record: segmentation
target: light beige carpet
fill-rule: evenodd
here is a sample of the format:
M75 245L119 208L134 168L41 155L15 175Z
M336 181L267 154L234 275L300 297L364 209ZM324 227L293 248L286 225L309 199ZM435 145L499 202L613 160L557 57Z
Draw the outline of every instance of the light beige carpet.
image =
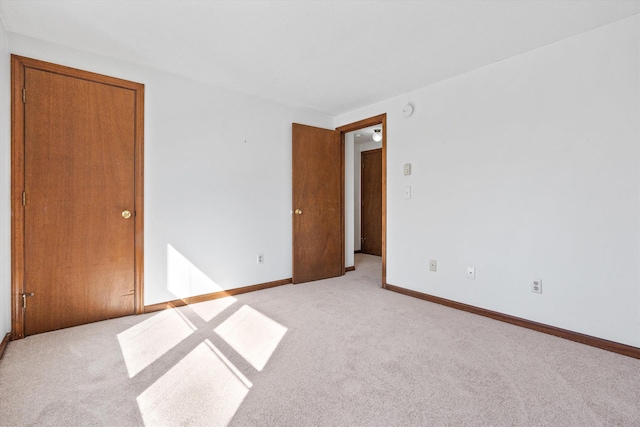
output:
M122 318L29 337L10 344L0 364L0 426L159 426L180 425L203 426L400 426L460 426L640 426L640 361L380 289L380 258L357 255L356 270L343 277L294 286L290 285L141 316Z

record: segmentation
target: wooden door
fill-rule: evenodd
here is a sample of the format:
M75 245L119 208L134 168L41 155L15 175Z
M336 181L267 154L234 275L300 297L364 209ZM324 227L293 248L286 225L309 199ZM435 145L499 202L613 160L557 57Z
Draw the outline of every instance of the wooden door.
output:
M344 151L341 143L340 132L297 124L292 125L293 168L293 283L299 283L344 275L344 226L343 203L344 198L343 171Z
M361 216L361 252L378 256L382 256L382 149L367 151L361 153L361 197L362 201Z
M23 108L24 186L23 207L24 247L23 270L23 306L24 336L136 313L136 268L136 244L142 235L136 236L141 199L135 195L142 187L136 183L139 156L141 152L137 146L139 127L136 89L114 85L112 80L97 81L89 74L73 75L72 70L61 68L56 72L26 65L21 69L24 87Z

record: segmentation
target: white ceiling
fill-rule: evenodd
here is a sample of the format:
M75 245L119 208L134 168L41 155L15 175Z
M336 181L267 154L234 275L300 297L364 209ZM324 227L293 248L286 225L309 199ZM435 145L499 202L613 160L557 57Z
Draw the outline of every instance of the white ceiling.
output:
M640 9L640 0L574 0L368 1L161 1L155 0L129 1L35 1L1 0L0 15L8 31L183 75L203 82L291 105L336 115L466 72L638 13Z

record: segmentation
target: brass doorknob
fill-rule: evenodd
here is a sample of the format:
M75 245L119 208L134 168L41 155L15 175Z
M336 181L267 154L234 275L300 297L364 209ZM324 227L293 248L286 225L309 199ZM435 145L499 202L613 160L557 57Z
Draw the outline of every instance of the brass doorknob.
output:
M126 219L130 218L132 214L131 213L129 210L124 210L122 213L122 217Z
M302 214L302 210L298 209L297 208L294 212L295 214L300 215Z

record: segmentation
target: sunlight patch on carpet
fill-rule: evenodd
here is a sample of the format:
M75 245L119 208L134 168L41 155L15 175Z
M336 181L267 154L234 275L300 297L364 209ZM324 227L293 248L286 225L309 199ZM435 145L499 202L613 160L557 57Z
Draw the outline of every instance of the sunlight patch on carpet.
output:
M223 298L201 302L193 304L189 304L189 308L194 312L201 318L206 322L210 321L236 302L238 300L232 296L228 296Z
M246 305L232 315L215 329L213 330L257 370L261 371L265 366L273 353L286 333L288 329L256 310Z
M196 328L185 316L176 309L165 310L118 334L117 338L125 361L129 377L132 378L194 332Z
M145 426L181 426L185 425L204 426L223 426L228 424L242 403L249 391L250 383L245 377L242 381L238 376L239 370L229 367L230 363L226 358L222 358L210 341L205 340L137 397L137 401Z

